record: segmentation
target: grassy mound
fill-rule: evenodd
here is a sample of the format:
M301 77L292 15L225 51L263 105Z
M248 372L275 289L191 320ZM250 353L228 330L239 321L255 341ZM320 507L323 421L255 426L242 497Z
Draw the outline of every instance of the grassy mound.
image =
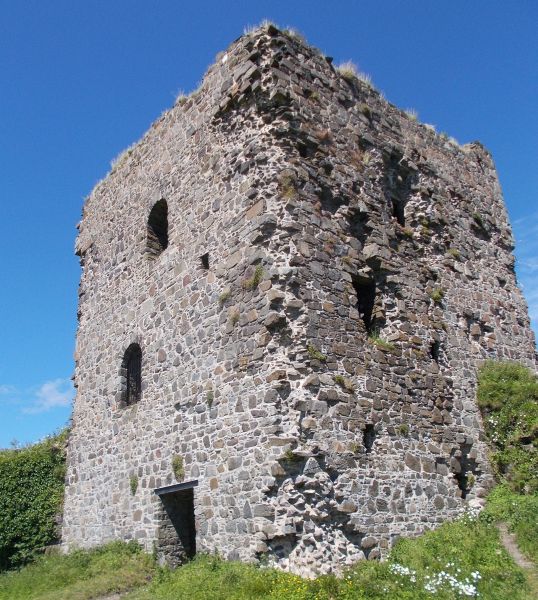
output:
M456 522L447 524L414 540L401 540L393 550L387 562L362 561L340 578L325 576L312 581L286 573L239 563L222 561L214 557L200 556L190 563L174 572L164 571L146 588L135 591L126 596L126 600L175 600L179 598L194 600L375 600L379 599L454 600L466 597L493 600L529 600L533 597L526 587L524 574L512 561L500 543L498 533L494 525L481 518L468 516Z
M0 571L23 564L32 558L37 550L58 541L58 536L56 519L60 511L64 491L66 430L56 436L50 437L39 443L27 447L0 451Z
M54 554L41 556L32 563L17 571L11 571L0 575L0 600L87 600L99 597L112 592L120 592L146 584L156 571L153 558L142 552L137 543L128 543L114 542L98 549L87 551L76 551L66 555Z
M489 361L480 369L477 397L479 406L483 414L485 428L492 450L491 461L499 479L506 482L513 491L528 494L538 493L538 377L528 369L515 363L497 362Z
M493 522L503 521L507 523L509 530L515 533L519 550L538 565L538 495L522 495L512 492L506 484L501 484L490 493L484 517L490 517Z
M201 555L186 565L173 571L157 567L152 557L142 552L136 544L113 543L96 550L74 552L68 555L45 555L21 569L0 575L0 600L90 600L110 593L131 590L123 600L263 600L405 600L458 600L462 598L482 598L488 600L530 600L534 597L527 587L524 574L513 562L500 544L497 529L487 517L466 516L461 520L447 524L414 540L400 540L387 562L363 561L345 573L343 577L326 576L311 580L261 566L225 561L213 556Z
M519 549L533 561L538 563L538 379L532 371L516 363L496 362L490 361L483 366L479 373L479 382L477 395L491 449L491 461L496 473L499 484L489 495L485 516L495 522L502 521L506 522L510 530L515 533Z

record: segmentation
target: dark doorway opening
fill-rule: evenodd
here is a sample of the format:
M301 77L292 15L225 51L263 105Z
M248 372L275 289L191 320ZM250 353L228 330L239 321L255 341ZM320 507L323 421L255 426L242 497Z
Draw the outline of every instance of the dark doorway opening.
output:
M162 502L161 522L158 533L157 548L160 563L173 567L177 567L195 556L196 552L196 532L194 506L194 492L193 487L198 482L193 482L155 490Z
M374 332L375 328L375 319L373 316L373 311L375 303L376 293L376 286L374 281L369 279L356 276L351 279L357 296L357 308L359 315L365 326L367 333L370 334Z

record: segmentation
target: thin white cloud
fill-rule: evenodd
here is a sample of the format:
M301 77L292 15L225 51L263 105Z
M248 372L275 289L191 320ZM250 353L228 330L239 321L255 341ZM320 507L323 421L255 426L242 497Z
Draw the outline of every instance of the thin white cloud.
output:
M16 390L15 386L4 384L0 384L0 395L5 395L14 393Z
M74 394L74 389L69 379L55 379L44 383L38 388L30 402L30 404L23 409L23 413L32 414L46 412L55 408L62 407L66 407L71 404Z

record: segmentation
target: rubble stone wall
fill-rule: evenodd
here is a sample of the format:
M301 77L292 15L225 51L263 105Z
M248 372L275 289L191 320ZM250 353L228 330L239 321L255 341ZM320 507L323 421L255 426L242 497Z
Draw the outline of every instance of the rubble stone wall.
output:
M495 169L489 153L478 143L461 147L391 105L369 85L333 67L332 61L298 40L269 26L238 39L209 69L200 88L159 118L140 142L125 153L86 201L76 247L82 262L75 381L77 389L69 451L63 537L65 547L92 546L113 539L138 539L149 551L157 541L163 510L154 489L184 480L199 480L194 490L197 548L248 561L266 554L278 566L307 575L341 568L359 559L384 556L398 535L415 535L461 513L468 502L480 503L492 482L475 395L477 365L489 358L516 360L535 366L535 347L526 308L513 271L513 242ZM140 401L125 407L122 359L132 342L142 348L142 392ZM146 252L148 214L161 198L168 204L168 246L161 254Z

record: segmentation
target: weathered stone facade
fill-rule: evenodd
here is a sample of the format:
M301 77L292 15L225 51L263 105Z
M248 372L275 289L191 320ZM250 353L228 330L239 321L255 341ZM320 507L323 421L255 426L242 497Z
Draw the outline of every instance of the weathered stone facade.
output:
M524 302L513 273L512 238L494 165L488 152L478 143L461 147L407 116L365 83L335 70L330 59L269 25L235 41L208 71L199 90L162 115L138 144L124 154L86 201L77 244L83 267L76 355L76 397L70 441L63 535L65 547L94 545L113 539L138 539L149 551L171 529L154 488L197 479L193 492L197 549L248 560L264 555L283 568L308 575L341 567L362 558L384 556L397 536L415 535L461 513L467 500L481 501L491 481L475 394L477 366L486 358L514 359L535 366L535 347ZM142 351L140 398L127 394L125 351L135 343ZM151 209L163 198L167 203L168 237L159 248L159 231L147 232Z

